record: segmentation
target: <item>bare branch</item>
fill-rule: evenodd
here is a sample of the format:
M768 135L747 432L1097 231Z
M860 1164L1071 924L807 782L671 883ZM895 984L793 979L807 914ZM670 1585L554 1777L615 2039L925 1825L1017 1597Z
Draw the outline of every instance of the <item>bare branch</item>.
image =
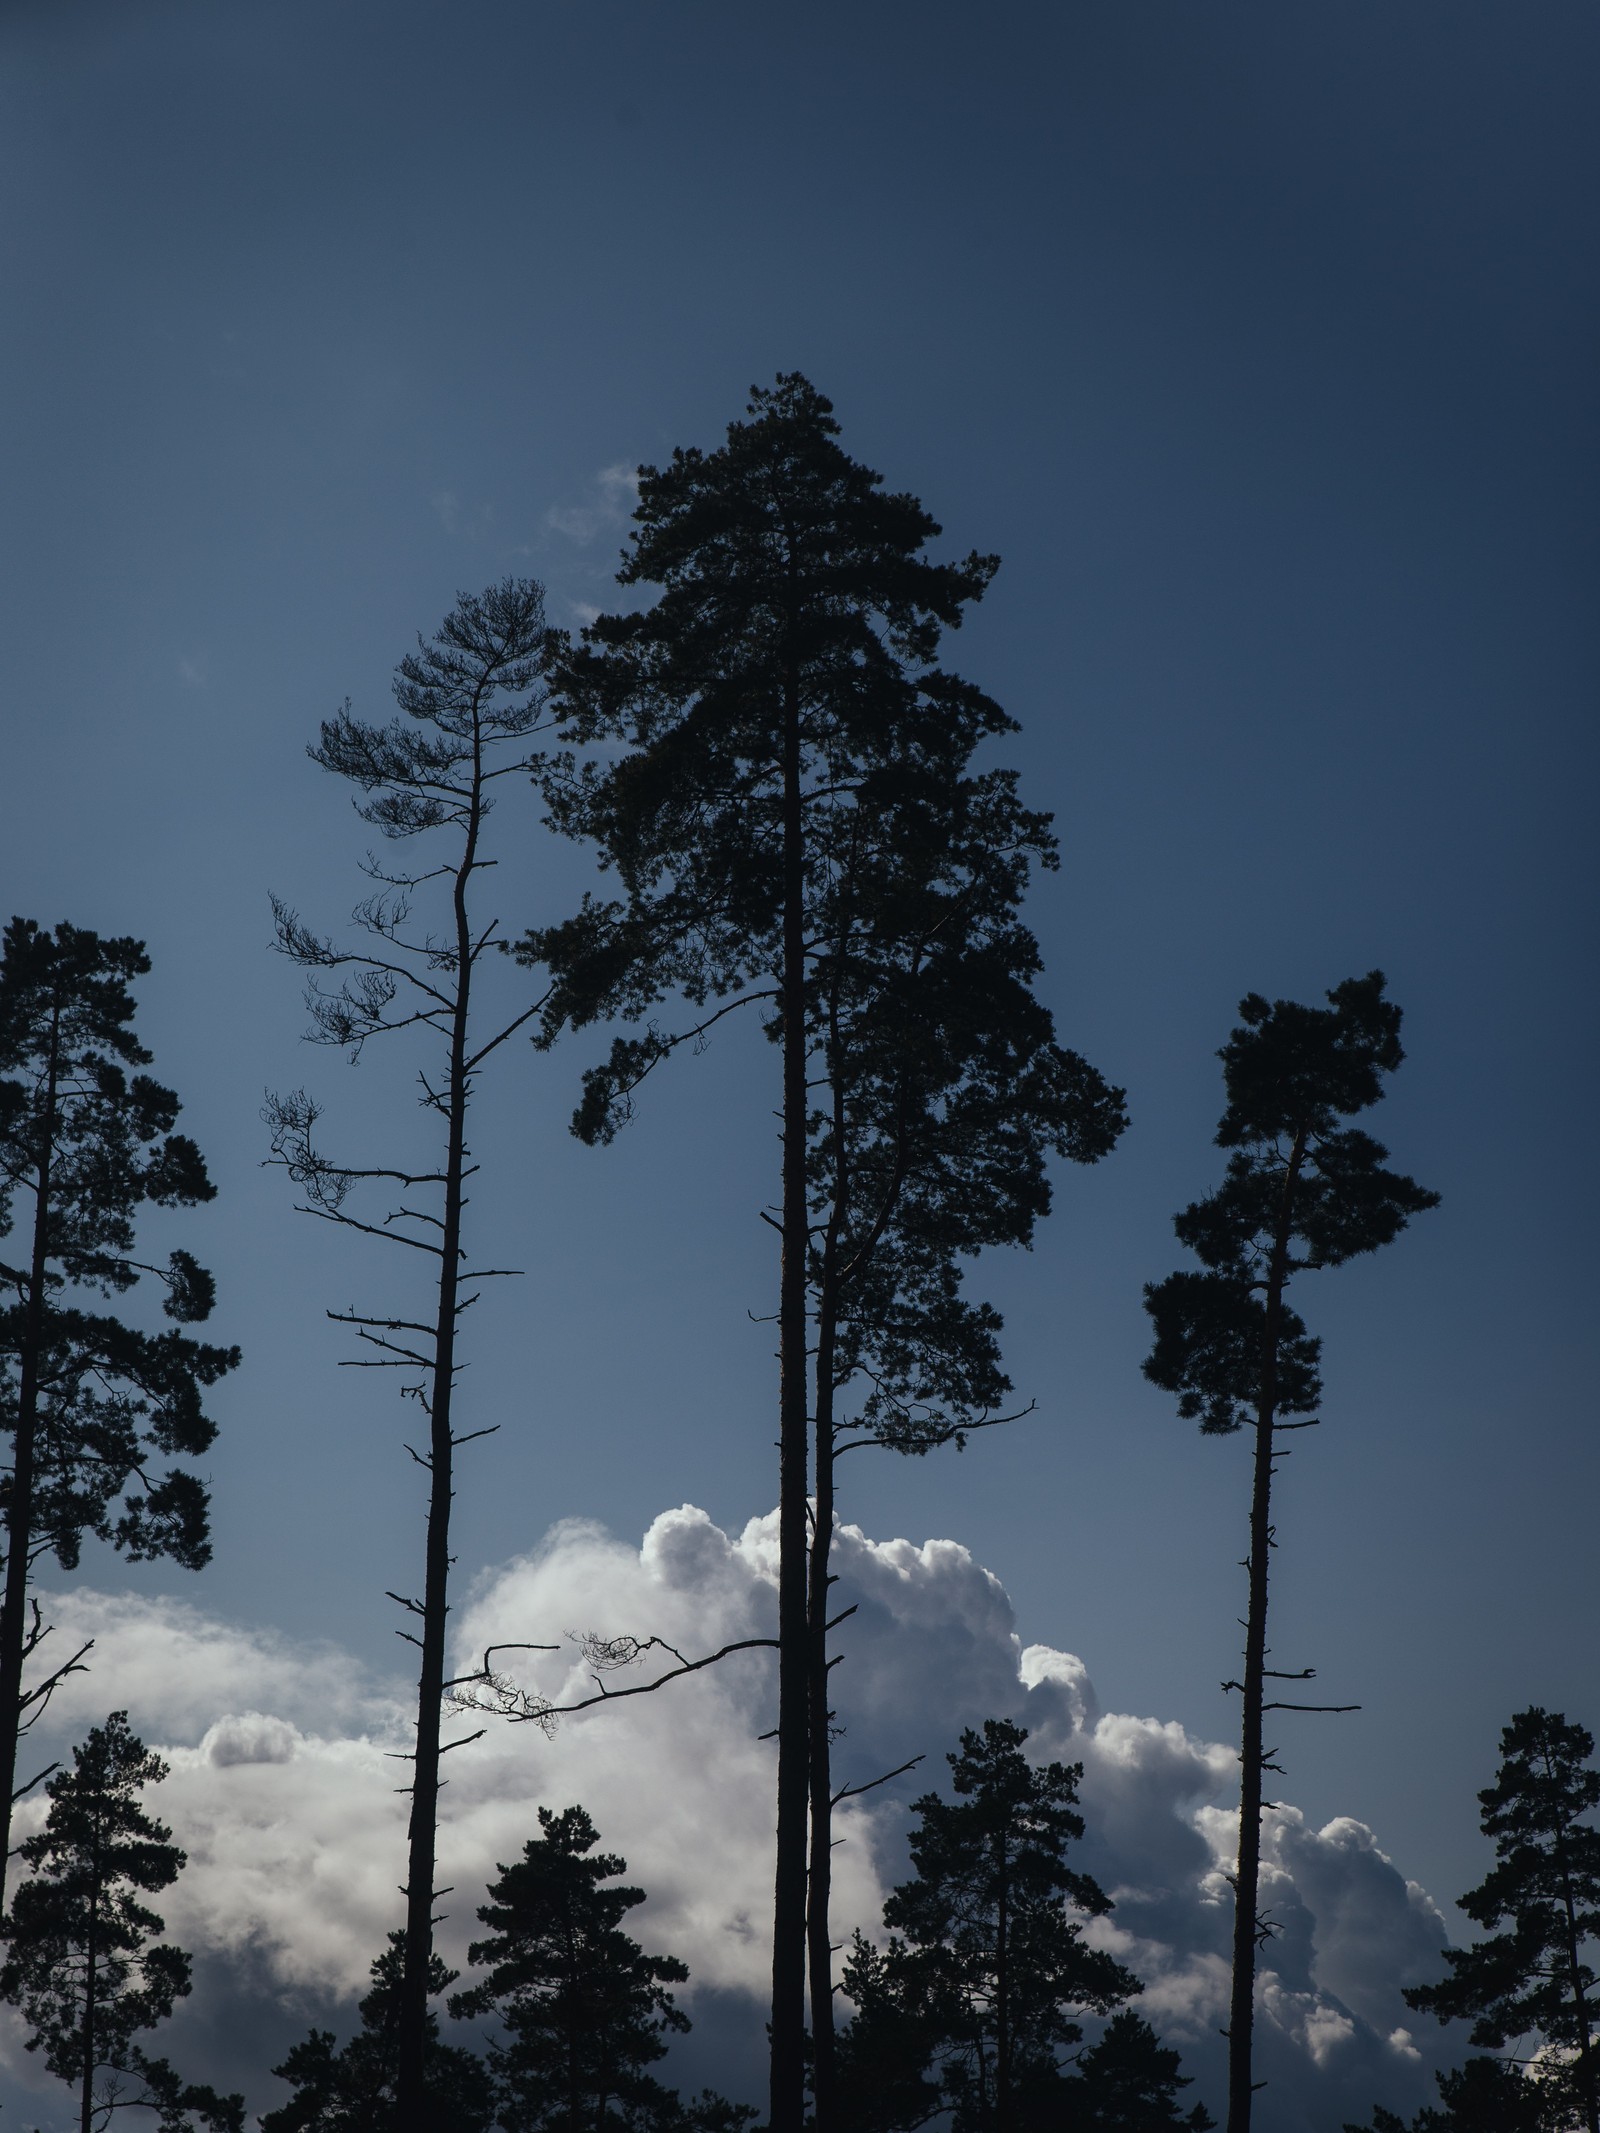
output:
M462 1677L463 1682L481 1683L481 1694L460 1688L447 1700L456 1711L489 1711L516 1723L533 1722L552 1737L558 1717L578 1713L603 1703L651 1693L673 1681L703 1670L740 1651L778 1648L777 1638L754 1638L734 1641L707 1655L691 1660L659 1636L640 1639L630 1636L605 1638L591 1632L573 1637L593 1671L596 1693L567 1704L556 1704L542 1696L521 1689L487 1666L476 1676ZM667 1652L679 1663L649 1682L608 1689L601 1676L636 1662L651 1650Z
M919 1754L882 1775L864 1783L845 1787L833 1794L830 1800L830 1807L836 1807L849 1798L860 1796L918 1766L925 1758L925 1754Z

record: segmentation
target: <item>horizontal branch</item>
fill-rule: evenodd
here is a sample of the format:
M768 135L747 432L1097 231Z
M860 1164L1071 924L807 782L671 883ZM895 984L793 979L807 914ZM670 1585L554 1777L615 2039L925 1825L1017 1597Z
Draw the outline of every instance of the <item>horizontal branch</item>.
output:
M1315 1705L1292 1702L1271 1701L1262 1703L1263 1712L1275 1710L1333 1714L1359 1711L1362 1707L1358 1705Z
M478 1674L460 1679L481 1684L482 1693L457 1692L449 1699L455 1709L493 1712L515 1723L532 1722L553 1733L555 1720L607 1703L652 1693L675 1680L703 1670L740 1651L778 1648L777 1638L756 1638L732 1641L710 1654L690 1660L661 1638L579 1639L580 1646L601 1671L637 1661L653 1648L670 1654L679 1663L651 1681L608 1689L599 1672L592 1674L596 1693L567 1704L557 1704L515 1686L486 1665Z

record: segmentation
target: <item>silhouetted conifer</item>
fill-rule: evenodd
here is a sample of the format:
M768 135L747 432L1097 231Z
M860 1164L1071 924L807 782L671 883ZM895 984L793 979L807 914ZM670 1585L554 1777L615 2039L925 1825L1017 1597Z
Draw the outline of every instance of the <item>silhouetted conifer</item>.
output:
M993 558L934 564L922 552L940 529L912 496L885 493L878 476L842 451L830 404L798 374L752 395L750 414L714 453L677 450L667 468L642 468L636 528L620 581L660 588L654 605L592 624L559 684L566 738L626 750L582 769L558 762L546 782L556 826L594 840L623 891L617 902L588 901L570 924L529 937L524 948L557 976L548 1028L620 1015L642 1021L674 990L692 1006L687 1027L618 1039L606 1064L589 1074L576 1128L587 1139L607 1139L630 1110L633 1090L658 1061L741 1005L756 1003L781 1051L780 1479L778 1793L771 2046L772 2133L799 2133L804 2107L808 1756L812 1695L808 1617L808 1284L813 1238L809 1149L829 903L856 810L883 818L960 782L977 742L1012 725L996 703L937 664L940 639L990 582Z
M1050 1204L1049 1155L1093 1162L1110 1149L1125 1121L1121 1093L1056 1041L1051 1016L1033 991L1040 955L1018 912L1032 863L1056 864L1047 818L1020 807L1012 774L944 762L901 771L865 791L829 825L838 841L814 928L810 1287L814 1356L815 1478L810 1597L812 1632L810 1948L814 2107L823 2133L833 2125L833 1971L829 1913L833 1795L828 1611L838 1455L871 1444L918 1455L997 1421L1011 1385L1000 1364L998 1312L962 1296L962 1259L994 1244L1026 1245Z
M1461 2069L1435 2075L1443 2109L1425 2107L1408 2127L1398 2115L1378 2106L1369 2128L1345 2124L1344 2133L1557 2133L1575 2120L1550 2115L1551 2100L1542 2083L1522 2077L1514 2068L1492 2057L1470 2058Z
M144 1812L138 1790L166 1777L168 1767L128 1730L125 1712L116 1712L73 1753L73 1768L49 1782L50 1811L43 1829L18 1848L34 1874L16 1889L5 1925L9 1953L0 1974L0 1998L19 2007L31 2031L26 2048L41 2051L51 2072L78 2090L80 2133L102 2133L120 2108L155 2111L162 2133L184 2133L198 2122L226 2133L243 2133L243 2099L182 2082L167 2062L148 2059L133 2039L170 2017L177 2000L190 1992L190 1958L176 1946L155 1940L164 1924L133 1892L156 1893L175 1882L186 1856L169 1842L171 1831Z
M666 2033L690 2028L668 1987L686 1981L689 1972L677 1958L647 1955L621 1927L627 1913L645 1900L643 1890L615 1883L627 1868L623 1858L594 1850L599 1836L581 1806L555 1813L540 1807L541 1837L526 1843L522 1860L502 1868L478 1917L493 1933L468 1951L474 1966L488 1966L488 1976L450 2003L455 2015L496 2018L508 2035L490 2048L500 2122L511 2133L708 2133L736 2133L754 2114L709 2093L687 2106L648 2072L666 2053Z
M314 1135L320 1107L302 1092L268 1100L274 1156L307 1193L310 1212L423 1255L433 1266L426 1318L399 1312L331 1312L330 1317L353 1326L368 1350L363 1367L399 1369L426 1414L429 1497L422 1597L392 1595L416 1622L420 1664L408 1860L405 1959L398 2004L397 2133L431 2133L423 2104L423 2063L432 1938L449 1566L449 1523L458 1436L452 1422L460 1320L475 1298L470 1284L500 1270L468 1267L462 1241L467 1179L476 1171L466 1137L472 1094L486 1058L539 1011L540 1001L483 1027L473 994L483 962L496 946L496 923L473 908L477 875L492 863L482 841L496 783L529 772L529 740L540 722L549 640L539 586L511 580L460 601L434 637L400 663L393 687L403 717L383 727L357 721L347 708L324 726L311 758L361 788L358 812L388 839L449 838L448 850L414 872L391 872L367 861L377 890L354 914L367 945L343 949L313 933L288 906L275 900L279 948L311 973L312 1038L359 1054L369 1042L398 1033L425 1033L436 1056L419 1076L423 1104L436 1118L442 1143L434 1167L340 1163L323 1152ZM355 1217L346 1201L364 1185L394 1193L397 1204L377 1221ZM412 916L414 901L431 883L445 904L444 931L433 933Z
M1178 1412L1210 1433L1232 1433L1249 1420L1255 1431L1244 1680L1227 1685L1242 1692L1241 1797L1230 2012L1228 2133L1248 2133L1251 2110L1254 1982L1261 1925L1258 1900L1263 1770L1278 1768L1263 1745L1263 1711L1347 1708L1265 1699L1267 1680L1311 1679L1311 1668L1288 1675L1265 1665L1272 1483L1279 1431L1310 1425L1283 1422L1285 1414L1313 1415L1320 1402L1319 1344L1284 1298L1294 1274L1337 1264L1394 1240L1414 1214L1437 1205L1438 1196L1385 1167L1387 1151L1366 1133L1338 1122L1381 1100L1384 1076L1401 1064L1400 1009L1385 998L1382 973L1373 972L1330 991L1326 1010L1251 994L1239 1005L1242 1022L1221 1052L1228 1100L1216 1144L1232 1150L1223 1186L1176 1217L1177 1236L1198 1256L1203 1270L1177 1272L1144 1292L1156 1339L1143 1370L1154 1383L1178 1394Z
M1080 2013L1106 2013L1142 1988L1132 1973L1083 1939L1082 1919L1107 1914L1111 1903L1092 1878L1067 1866L1066 1851L1085 1827L1074 1803L1081 1766L1031 1765L1021 1752L1028 1733L1005 1720L962 1732L960 1753L950 1755L956 1801L929 1794L914 1806L921 1823L909 1841L915 1877L894 1890L883 1912L892 1937L881 1952L857 1935L844 1983L859 2013L840 2041L840 2116L853 2133L887 2133L920 2125L937 2109L950 2110L952 2133L1016 2133L1060 2124L1075 2095L1068 2054L1081 2040Z
M390 2133L395 2122L401 2002L405 1963L405 1935L397 1931L372 1966L372 1989L359 2003L360 2030L341 2047L331 2031L315 2030L272 2071L296 2089L290 2100L260 2119L262 2133ZM440 2042L437 2016L428 2008L424 2028L423 2093L426 2121L433 2133L485 2133L496 2124L492 2083L485 2062L471 2051ZM431 1998L441 1996L458 1977L435 1955L430 1960L428 1987Z
M1473 2044L1499 2049L1533 2038L1540 2046L1537 2082L1551 2124L1600 2133L1600 2040L1596 2036L1596 1976L1583 1951L1600 1935L1600 1831L1593 1819L1600 1802L1600 1772L1593 1767L1594 1737L1558 1713L1535 1707L1517 1714L1501 1734L1502 1761L1494 1784L1479 1793L1482 1831L1495 1840L1496 1865L1482 1884L1459 1899L1460 1908L1480 1926L1505 1929L1465 1949L1445 1950L1450 1975L1438 1984L1407 1989L1407 2003L1444 2021L1469 2020Z
M1178 2093L1192 2084L1181 2072L1178 2051L1162 2045L1153 2028L1129 2008L1113 2016L1097 2045L1081 2054L1056 2123L1077 2133L1165 2133L1165 2129L1188 2129L1188 2133L1209 2133L1215 2122L1199 2103L1183 2112Z
M136 1560L164 1556L195 1569L210 1559L207 1487L187 1466L212 1444L217 1429L202 1407L202 1392L239 1363L238 1349L203 1345L174 1329L150 1334L84 1304L85 1296L124 1294L147 1272L165 1284L164 1313L179 1323L205 1320L215 1299L212 1278L186 1251L174 1251L165 1267L146 1266L134 1256L139 1210L194 1206L215 1197L197 1146L172 1130L181 1106L175 1094L140 1071L152 1058L134 1035L131 983L151 968L141 943L60 924L52 934L19 917L7 925L0 962L0 1239L23 1217L21 1263L0 1265L0 1423L12 1436L12 1467L2 1483L7 1568L0 1617L0 1894L3 1898L14 1797L19 1735L38 1719L55 1684L83 1658L82 1649L24 1688L25 1667L48 1632L29 1588L34 1566L46 1552L73 1570L86 1532Z

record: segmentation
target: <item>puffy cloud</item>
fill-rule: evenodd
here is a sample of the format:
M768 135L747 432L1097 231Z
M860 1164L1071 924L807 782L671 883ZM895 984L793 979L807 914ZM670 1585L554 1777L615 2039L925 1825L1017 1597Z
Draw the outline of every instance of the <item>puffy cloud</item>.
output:
M270 2103L279 2092L263 2072L312 2018L345 2028L374 1954L401 1914L409 1685L370 1677L344 1652L216 1622L191 1605L78 1592L54 1603L60 1638L94 1636L93 1673L65 1682L50 1719L64 1740L102 1719L110 1693L172 1767L154 1804L189 1853L189 1870L161 1902L173 1937L195 1955L199 1990L164 2036L176 2061ZM863 1783L921 1753L923 1766L841 1809L835 1887L838 1934L877 1927L885 1891L903 1874L910 1801L946 1776L942 1758L963 1726L1004 1715L1031 1729L1031 1752L1083 1764L1084 1864L1115 1899L1113 1914L1090 1930L1147 1981L1141 2009L1182 2052L1214 2111L1220 2100L1232 1906L1224 1875L1235 1845L1234 1752L1158 1720L1102 1710L1082 1659L1045 1645L1022 1646L1004 1587L956 1541L875 1541L847 1526L838 1541L839 1605L854 1610L840 1637L838 1783ZM775 1671L770 1650L753 1649L650 1694L623 1696L554 1727L463 1719L455 1733L486 1732L447 1758L439 1878L453 1887L441 1945L462 1964L484 1882L537 1830L536 1807L581 1801L651 1899L634 1917L640 1938L687 1961L696 2034L678 2048L677 2076L756 2096L769 1947ZM1261 2133L1322 2133L1384 2101L1409 2112L1424 2095L1441 2040L1408 2032L1400 1986L1436 1971L1445 1927L1425 1892L1405 1880L1362 1824L1341 1818L1314 1830L1288 1805L1266 1818L1263 1895L1279 1929L1266 1954L1260 1999ZM479 1575L458 1607L455 1670L466 1673L492 1645L494 1667L533 1696L564 1704L595 1691L581 1636L654 1637L690 1656L774 1633L777 1533L772 1515L732 1536L686 1505L660 1515L637 1548L586 1522L556 1526L534 1553ZM660 1652L605 1686L652 1678ZM7 2067L21 2072L15 2026L0 2036Z

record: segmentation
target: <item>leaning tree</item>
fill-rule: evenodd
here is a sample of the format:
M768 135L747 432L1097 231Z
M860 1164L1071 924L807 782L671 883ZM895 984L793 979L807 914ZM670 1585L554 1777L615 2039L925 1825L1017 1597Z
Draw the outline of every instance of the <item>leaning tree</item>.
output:
M808 1283L813 1237L809 1150L820 920L840 839L839 822L869 786L886 796L897 778L956 777L978 742L1012 723L985 694L938 665L939 640L990 582L993 558L937 563L923 553L940 529L913 496L884 492L880 477L842 451L829 403L800 375L753 394L748 422L735 423L718 451L678 450L665 468L642 468L636 526L619 580L658 591L650 607L599 617L558 677L557 699L567 740L608 754L555 764L545 780L555 826L593 841L622 893L523 943L556 979L546 1030L619 1016L646 1022L589 1075L576 1127L586 1139L607 1139L629 1111L633 1089L658 1061L746 1004L756 1006L778 1046L780 1114L778 1760L770 2105L772 2133L798 2133L804 2113L810 1623L808 1605ZM684 1027L648 1027L655 1006L672 995L687 1003Z
M1178 1412L1212 1435L1254 1429L1244 1680L1225 1685L1242 1694L1241 1789L1229 2024L1228 2133L1248 2133L1251 2115L1254 1984L1262 1925L1258 1903L1264 1770L1276 1767L1262 1737L1266 1711L1350 1709L1267 1697L1268 1682L1311 1679L1312 1669L1289 1673L1268 1667L1267 1622L1273 1479L1283 1431L1312 1426L1321 1397L1320 1344L1285 1298L1296 1274L1339 1264L1394 1240L1412 1215L1437 1205L1438 1196L1386 1167L1387 1149L1344 1121L1381 1100L1384 1077L1400 1066L1400 1009L1385 997L1381 972L1336 986L1322 1009L1250 994L1240 1004L1241 1023L1221 1051L1228 1102L1215 1141L1231 1153L1222 1186L1175 1217L1177 1236L1201 1262L1145 1289L1156 1338L1143 1370L1154 1383L1178 1395Z
M213 1443L217 1427L202 1407L203 1393L239 1363L239 1350L199 1343L176 1328L208 1317L215 1297L212 1276L184 1249L155 1266L136 1256L140 1210L194 1207L216 1196L197 1146L173 1128L181 1107L175 1094L143 1071L152 1056L134 1035L132 983L151 969L142 943L61 923L52 932L19 917L7 926L0 958L0 1241L19 1228L22 1253L0 1264L0 1421L12 1439L11 1469L4 1481L5 1573L0 1615L0 1898L4 1893L13 1804L48 1771L16 1785L19 1738L40 1716L55 1685L84 1659L85 1647L24 1683L28 1667L49 1631L31 1587L35 1567L46 1553L75 1570L86 1534L137 1560L164 1556L196 1570L210 1558L207 1487L189 1465ZM92 1298L125 1295L148 1273L163 1287L168 1329L152 1333L91 1305Z
M318 1104L303 1092L268 1099L273 1155L305 1193L307 1212L415 1255L428 1270L425 1315L407 1309L330 1312L365 1344L359 1366L400 1371L426 1416L428 1500L422 1596L394 1595L416 1627L401 1632L420 1653L412 1776L404 1961L395 2023L398 2133L427 2133L425 2077L441 1756L450 1749L441 1739L455 1452L487 1429L457 1432L455 1414L461 1320L492 1269L468 1264L463 1226L475 1165L467 1139L471 1103L487 1060L540 1011L540 999L490 1011L481 1005L483 964L498 948L497 920L479 908L479 875L494 864L484 838L496 787L508 777L525 786L543 705L550 642L541 589L531 581L505 581L478 595L463 595L435 635L400 663L393 687L402 717L382 726L355 719L347 704L308 751L315 762L359 787L358 813L388 840L428 839L428 854L410 869L366 861L376 890L354 913L360 939L345 946L314 933L288 905L275 900L279 948L310 973L311 1038L359 1055L378 1039L422 1040L421 1101L437 1135L437 1154L421 1164L335 1161L317 1138ZM430 894L443 906L437 931L423 921ZM372 1193L389 1195L388 1212L367 1208Z

